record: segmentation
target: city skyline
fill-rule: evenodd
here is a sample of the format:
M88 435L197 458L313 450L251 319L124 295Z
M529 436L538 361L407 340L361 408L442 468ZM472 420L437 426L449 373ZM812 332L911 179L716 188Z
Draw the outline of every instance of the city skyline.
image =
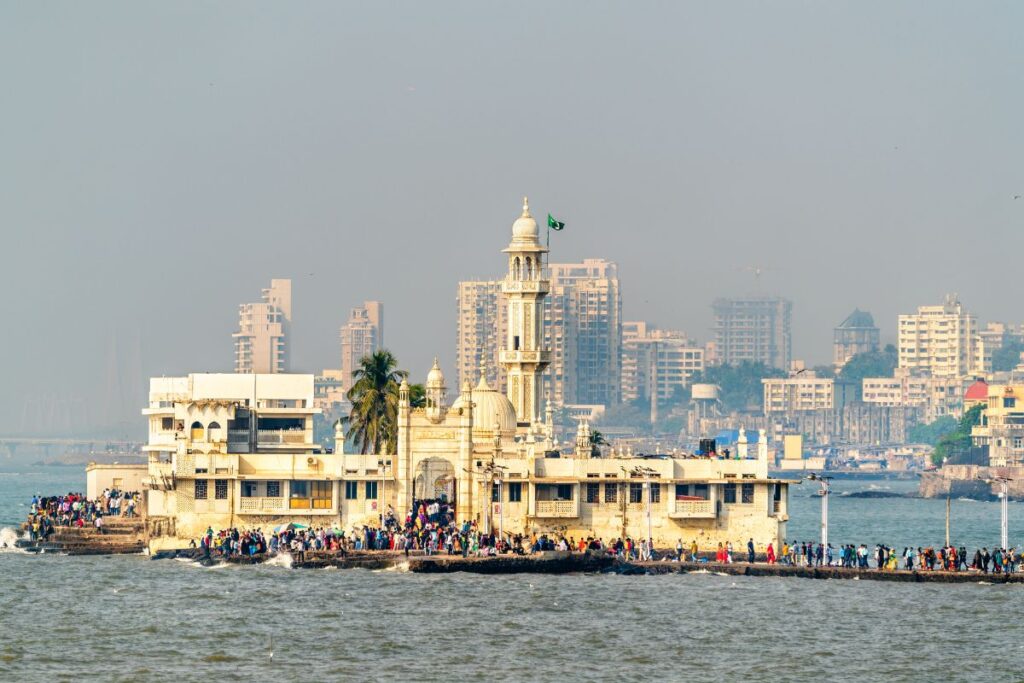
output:
M871 311L886 343L894 343L896 317L955 292L980 322L1024 320L1010 288L992 288L984 275L1009 271L1021 244L1024 174L1019 170L1022 61L1014 30L1024 11L1014 6L983 16L966 8L887 8L884 22L840 8L611 8L599 18L545 5L543 23L518 8L491 8L464 15L449 9L411 8L400 16L377 8L329 8L316 20L292 15L286 36L274 31L288 13L272 6L243 19L228 8L210 7L201 23L171 7L153 8L148 17L124 8L8 8L0 25L0 66L10 86L0 218L11 241L0 279L8 291L3 314L18 329L0 342L10 367L0 399L0 433L18 433L27 402L100 400L109 384L106 358L112 336L140 350L120 377L173 375L201 369L231 370L225 346L237 322L229 311L274 277L293 279L296 311L290 355L292 370L310 372L336 365L338 327L347 308L367 298L388 303L388 346L415 376L425 376L435 354L454 372L452 291L459 281L494 272L493 245L507 233L510 211L526 193L539 217L550 212L568 224L550 245L555 263L602 257L619 264L624 320L642 320L707 341L713 298L761 294L793 300L793 354L814 366L831 362L833 328L855 307ZM622 36L621 25L639 22L649 27L642 37ZM77 330L76 344L54 332L58 323ZM35 66L30 77L17 68L28 58ZM115 421L136 420L137 410L129 409ZM954 31L960 50L946 49Z

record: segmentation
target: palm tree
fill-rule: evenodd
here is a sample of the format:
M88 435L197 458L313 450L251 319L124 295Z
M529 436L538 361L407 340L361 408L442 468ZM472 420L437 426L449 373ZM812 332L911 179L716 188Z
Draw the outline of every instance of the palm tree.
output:
M424 384L410 384L409 388L410 406L412 408L421 408L426 407L426 403L425 388Z
M601 432L597 430L593 430L590 435L591 457L601 457L601 446L607 446L609 443Z
M348 426L346 437L358 446L361 453L392 454L397 453L397 418L400 382L409 374L403 370L397 370L397 361L392 352L382 349L361 358L359 367L351 374L354 382L347 396L353 407L347 420Z

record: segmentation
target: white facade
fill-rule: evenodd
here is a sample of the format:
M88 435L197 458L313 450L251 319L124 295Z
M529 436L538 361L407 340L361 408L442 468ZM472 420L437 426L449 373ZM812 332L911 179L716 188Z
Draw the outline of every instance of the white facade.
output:
M965 385L964 380L953 377L941 377L915 376L904 368L897 368L891 378L863 378L862 383L862 398L865 403L890 407L910 407L920 409L922 422L929 423L940 417L947 415L957 418L962 414Z
M898 318L898 349L899 367L918 373L926 373L936 377L966 378L987 372L986 355L975 316L965 312L956 295L949 295L942 305L919 307L916 314L901 314Z
M339 456L322 453L313 440L313 375L274 374L192 374L185 377L153 378L150 383L149 406L142 411L149 421L149 438L144 450L150 454L148 472L148 513L151 517L173 519L178 531L192 536L211 524L222 527L257 523L261 517L286 514L315 517L337 513L336 492L324 481L325 475L340 470Z
M813 371L804 370L785 378L774 378L762 379L764 395L764 414L768 415L823 410L831 410L835 404L835 388L833 378L818 378Z

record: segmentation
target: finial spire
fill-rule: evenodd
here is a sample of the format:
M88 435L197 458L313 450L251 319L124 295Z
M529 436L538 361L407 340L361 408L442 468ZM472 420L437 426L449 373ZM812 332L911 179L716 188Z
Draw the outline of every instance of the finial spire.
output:
M524 196L523 201L523 212L522 217L528 217L530 216L528 200L528 197Z

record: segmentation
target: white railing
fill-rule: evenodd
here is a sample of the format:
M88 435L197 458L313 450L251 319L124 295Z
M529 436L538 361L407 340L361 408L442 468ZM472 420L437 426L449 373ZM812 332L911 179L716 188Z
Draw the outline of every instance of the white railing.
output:
M259 444L303 444L307 443L307 432L304 430L259 430L257 436Z
M566 501L536 501L536 517L561 518L573 518L578 516L576 502L571 499Z
M242 513L254 513L279 512L285 510L285 499L280 497L276 498L264 497L242 497L238 499L239 503L239 511Z
M711 517L715 516L715 512L714 501L708 500L702 500L698 501L675 501L675 510L672 516L681 517Z

